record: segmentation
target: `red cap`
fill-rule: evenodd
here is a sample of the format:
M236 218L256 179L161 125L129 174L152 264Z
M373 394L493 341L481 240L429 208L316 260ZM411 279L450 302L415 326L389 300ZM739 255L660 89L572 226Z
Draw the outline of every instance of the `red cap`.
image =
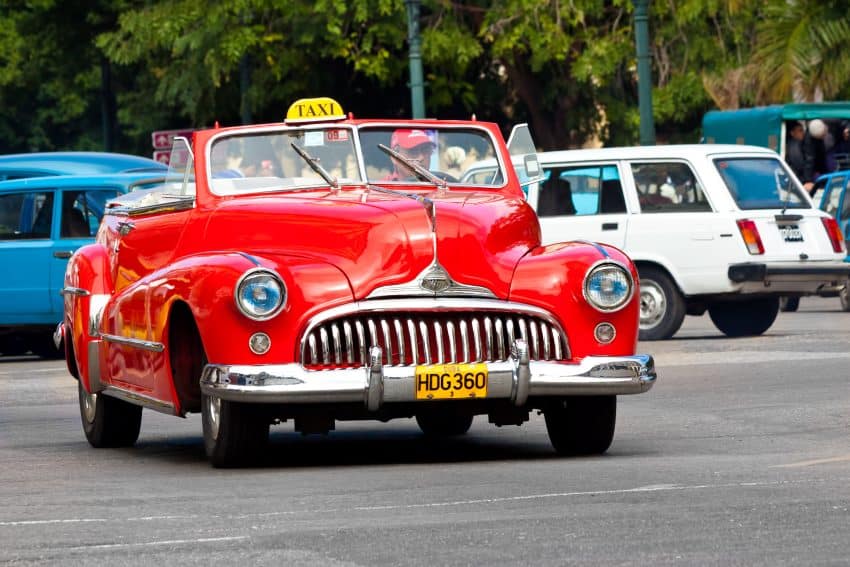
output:
M391 141L391 147L399 146L405 149L410 149L427 143L433 146L435 145L433 141L424 130L418 129L399 129L392 134Z

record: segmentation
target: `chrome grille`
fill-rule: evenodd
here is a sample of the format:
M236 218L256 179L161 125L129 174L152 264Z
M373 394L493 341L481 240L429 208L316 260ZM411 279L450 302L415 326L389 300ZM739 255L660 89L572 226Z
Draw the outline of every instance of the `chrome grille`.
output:
M539 316L513 312L449 312L393 313L384 312L347 314L324 321L310 328L302 341L302 364L308 367L338 367L363 366L367 364L369 348L376 345L383 350L383 365L404 366L423 364L468 363L507 360L511 352L511 346L516 338L522 338L528 343L530 360L568 360L569 356L566 338L558 325Z

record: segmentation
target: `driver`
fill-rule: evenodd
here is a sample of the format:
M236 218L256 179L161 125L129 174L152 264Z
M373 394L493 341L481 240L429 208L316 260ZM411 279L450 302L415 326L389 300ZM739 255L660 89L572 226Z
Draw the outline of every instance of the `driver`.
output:
M436 146L432 139L423 129L398 129L393 132L390 144L391 148L406 158L417 163L425 169L429 169L431 158L435 150ZM393 158L393 171L383 180L388 181L414 181L418 179L410 168Z

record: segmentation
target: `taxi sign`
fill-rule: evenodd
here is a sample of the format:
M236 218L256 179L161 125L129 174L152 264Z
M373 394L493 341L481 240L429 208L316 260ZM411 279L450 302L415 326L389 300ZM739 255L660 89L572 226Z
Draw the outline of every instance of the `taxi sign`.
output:
M311 98L299 99L290 106L287 112L285 122L288 123L299 123L310 122L345 119L346 117L341 105L333 99L328 97L321 97L317 98Z

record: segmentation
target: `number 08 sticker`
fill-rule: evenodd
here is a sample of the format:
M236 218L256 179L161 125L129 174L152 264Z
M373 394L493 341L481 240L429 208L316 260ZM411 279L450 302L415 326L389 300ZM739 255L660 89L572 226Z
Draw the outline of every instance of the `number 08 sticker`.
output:
M422 365L416 367L415 376L415 399L420 400L482 398L487 397L488 371L485 363L471 364Z

